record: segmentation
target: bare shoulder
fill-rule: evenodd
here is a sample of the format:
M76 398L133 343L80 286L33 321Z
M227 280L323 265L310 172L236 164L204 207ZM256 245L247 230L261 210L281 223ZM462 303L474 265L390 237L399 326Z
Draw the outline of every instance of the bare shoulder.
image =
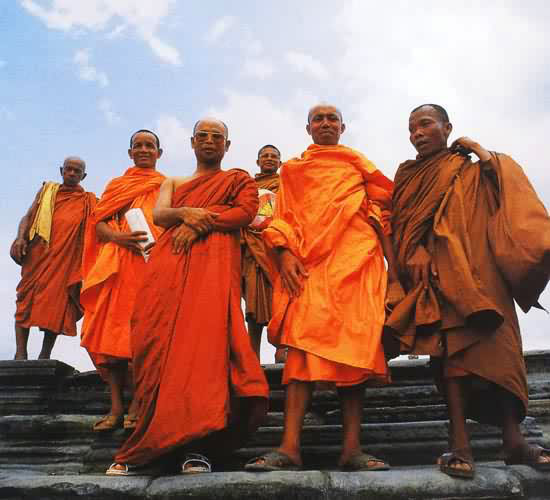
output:
M175 177L170 177L164 182L169 182L172 186L173 190L175 190L180 186L185 183L190 181L193 177L194 176L179 176Z

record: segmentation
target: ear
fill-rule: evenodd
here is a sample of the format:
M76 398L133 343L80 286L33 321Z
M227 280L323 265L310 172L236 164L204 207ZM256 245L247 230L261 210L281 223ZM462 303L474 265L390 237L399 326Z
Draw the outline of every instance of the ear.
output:
M128 149L128 154L129 158L133 160L132 149Z
M453 129L452 123L448 122L449 123L446 123L444 127L445 135L446 139L449 137Z
M193 135L190 139L191 148L194 150L195 148L195 143Z
M344 131L346 130L346 125L343 123L342 122L341 129L341 134L345 132Z
M227 152L231 144L231 141L230 140L226 140L225 147L225 152Z
M256 161L257 166L260 166L260 163L258 158Z
M86 171L85 173L84 171L81 177L81 181L85 179L87 175Z
M64 167L62 166L60 167L59 168L59 169L61 177L63 177L63 169Z
M311 128L309 122L306 126L306 130L309 136L310 134L311 136Z
M160 158L161 157L163 153L163 149L161 148L159 148L158 151L158 158Z

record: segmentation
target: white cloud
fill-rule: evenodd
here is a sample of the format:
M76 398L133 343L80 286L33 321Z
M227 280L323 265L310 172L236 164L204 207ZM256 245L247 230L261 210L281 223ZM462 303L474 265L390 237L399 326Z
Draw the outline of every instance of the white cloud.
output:
M113 109L112 102L108 99L104 98L99 101L98 106L104 117L107 122L111 125L115 124L121 121L120 117Z
M125 31L127 31L128 26L124 24L121 24L117 26L109 33L106 36L107 39L115 39L120 38Z
M292 66L295 70L320 80L325 80L328 76L328 71L322 63L310 55L308 54L296 51L290 51L285 54L285 61Z
M243 65L242 71L243 75L256 78L263 80L270 77L274 74L275 68L273 64L267 61L260 59L246 59Z
M233 16L225 16L216 20L208 31L204 39L210 43L215 43L234 26L236 22L236 18Z
M101 87L105 87L109 85L109 79L105 73L97 70L90 62L90 49L79 49L75 54L72 61L77 65L79 77L83 80L97 82Z
M179 51L174 47L159 39L156 33L162 22L167 18L175 4L175 0L142 0L138 2L131 0L89 0L76 2L72 0L50 0L49 7L44 7L35 0L20 0L21 6L31 14L42 20L49 28L65 31L71 31L86 30L98 32L108 30L107 37L117 36L122 30L120 24L133 27L138 36L146 42L157 56L165 62L175 65L181 64ZM119 26L113 29L111 25L117 21Z
M163 155L160 161L160 170L167 175L189 175L194 171L195 167L194 156L191 149L190 142L190 138L192 135L192 129L184 126L182 122L175 116L167 114L162 114L157 120L156 125L156 129L160 139L163 151Z

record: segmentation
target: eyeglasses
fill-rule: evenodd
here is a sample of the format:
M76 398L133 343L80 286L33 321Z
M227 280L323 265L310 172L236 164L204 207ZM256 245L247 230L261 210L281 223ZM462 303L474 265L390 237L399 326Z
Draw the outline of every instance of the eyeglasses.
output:
M195 139L200 142L203 142L207 140L209 136L211 136L214 143L215 142L220 143L225 141L226 139L225 135L221 133L216 132L198 131L194 134Z

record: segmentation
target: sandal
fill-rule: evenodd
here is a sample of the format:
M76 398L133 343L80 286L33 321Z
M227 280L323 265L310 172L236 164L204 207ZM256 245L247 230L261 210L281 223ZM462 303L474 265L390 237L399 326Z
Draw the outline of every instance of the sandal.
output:
M390 470L389 464L383 460L376 457L370 454L364 453L360 453L353 456L344 464L340 466L340 469L344 471L379 471ZM377 464L375 465L368 465L371 464Z
M525 448L521 448L517 451L511 453L504 461L506 465L527 465L539 471L550 471L550 462L539 462L539 458L544 455L550 458L550 450L537 445L529 445Z
M275 450L260 456L253 458L246 463L244 467L246 471L264 472L275 471L293 471L300 470L301 466L296 464L285 454ZM258 462L263 461L263 464Z
M181 474L207 473L212 472L211 462L208 458L203 455L196 453L187 453L184 461L181 466Z
M128 414L128 415L124 417L123 424L123 428L128 430L129 429L133 430L134 429L135 429L137 425L138 417L136 414Z
M92 429L96 432L109 431L117 429L122 427L123 421L123 415L117 415L119 416L111 415L106 415L94 424Z
M475 466L474 462L463 454L461 450L453 450L453 451L445 453L439 457L438 462L440 469L440 471L452 477L457 477L467 479L473 479L475 475ZM463 464L469 465L470 469L461 469L452 465Z
M134 468L128 464L112 463L110 467L106 470L105 474L112 476L132 476L139 475L139 472ZM116 468L123 465L124 469Z

